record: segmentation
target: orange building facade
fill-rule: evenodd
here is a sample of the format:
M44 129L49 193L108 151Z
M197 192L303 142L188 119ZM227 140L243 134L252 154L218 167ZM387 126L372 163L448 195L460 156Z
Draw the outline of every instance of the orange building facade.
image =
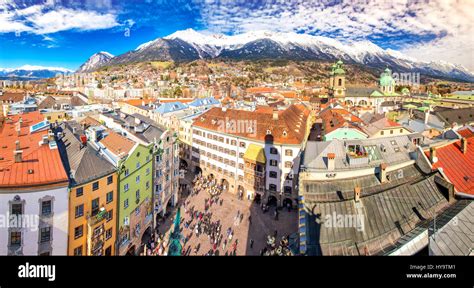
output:
M82 185L71 188L69 196L69 224L68 255L85 255L89 256L93 255L97 256L104 255L110 256L115 255L116 227L116 210L117 188L117 173L112 173L103 177Z

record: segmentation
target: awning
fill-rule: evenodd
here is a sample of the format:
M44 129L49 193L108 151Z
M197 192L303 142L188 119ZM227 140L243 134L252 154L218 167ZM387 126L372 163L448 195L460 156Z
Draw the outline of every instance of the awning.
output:
M244 155L244 159L252 160L256 162L265 164L266 162L266 158L265 153L263 148L255 144L250 144L247 149Z

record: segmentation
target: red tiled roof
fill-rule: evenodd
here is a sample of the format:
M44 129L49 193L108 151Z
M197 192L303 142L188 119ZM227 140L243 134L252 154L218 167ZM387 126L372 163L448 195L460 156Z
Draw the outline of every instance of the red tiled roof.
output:
M357 129L363 132L356 123L362 123L362 120L348 111L343 109L335 108L337 109L328 109L321 112L319 116L323 121L324 128L324 132L327 134L339 128L345 127L350 128ZM350 118L351 119L345 119Z
M33 133L30 133L30 126L39 123L45 119L39 112L32 112L19 115L11 116L0 130L0 157L4 159L0 161L0 188L5 187L25 187L49 185L57 184L63 182L67 182L68 178L62 164L58 149L50 149L48 145L40 145L43 136L48 134L47 130ZM20 148L23 152L22 158L22 162L16 163L14 159L14 152L16 149L16 141L20 140ZM18 136L16 128L21 117L22 121L20 131L20 135ZM27 173L31 170L32 174Z
M289 106L285 111L278 111L278 119L274 121L273 114L268 111L249 111L233 109L228 109L224 112L221 108L215 107L195 119L193 125L205 129L261 141L265 141L268 139L267 130L271 131L271 136L274 143L297 144L301 144L304 140L307 122L310 111L300 104ZM231 128L221 132L223 123L230 122L236 122L239 120L257 121L249 123L257 123L256 131L238 131L234 132Z
M127 155L134 146L135 142L111 130L106 131L110 134L100 141L107 149L116 155L120 156L123 155Z
M457 191L460 192L474 195L474 139L472 136L471 138L467 138L468 146L466 154L461 153L461 141L457 141L453 143L436 149L436 154L438 161L432 165L434 170L441 167L448 178L454 185ZM430 152L426 151L425 153L429 158Z
M22 92L18 93L8 92L4 92L3 95L0 95L0 103L16 103L22 101L23 101L24 97L25 97L25 93Z
M474 136L474 131L473 133L470 129L466 128L464 129L462 129L457 131L461 136L465 138L469 138Z

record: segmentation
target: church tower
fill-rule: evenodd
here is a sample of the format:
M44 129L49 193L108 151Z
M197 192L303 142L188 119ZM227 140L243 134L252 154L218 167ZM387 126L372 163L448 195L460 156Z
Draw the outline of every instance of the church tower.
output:
M395 93L395 80L393 79L391 70L388 68L386 68L384 72L381 74L380 81L380 89L382 92L383 93L387 95L390 95Z
M346 90L345 85L345 72L343 68L343 63L340 59L338 62L332 65L332 67L330 75L330 81L329 88L331 96L335 98L344 98Z

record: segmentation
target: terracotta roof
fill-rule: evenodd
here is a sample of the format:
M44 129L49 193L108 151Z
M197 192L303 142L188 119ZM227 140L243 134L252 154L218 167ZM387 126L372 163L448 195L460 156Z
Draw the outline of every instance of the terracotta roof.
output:
M345 127L346 128L350 128L357 129L363 132L358 125L358 123L362 123L362 120L348 111L343 109L328 109L321 112L319 116L323 121L324 133L327 134L337 129Z
M460 140L445 146L436 149L436 156L439 160L431 166L436 169L441 167L448 178L454 185L457 191L469 194L474 196L474 139L472 136L471 138L467 138L468 146L466 154L461 153L461 142ZM429 158L430 152L426 151L425 153Z
M474 132L472 131L468 128L463 128L465 129L461 129L457 131L461 136L465 138L469 138L474 136Z
M49 185L67 182L68 178L62 164L58 149L51 149L48 144L39 145L42 140L43 136L48 134L47 130L30 133L30 126L34 125L44 120L44 117L38 112L33 112L9 117L4 126L0 130L0 170L0 188L5 187L25 187ZM22 162L16 163L14 159L14 152L16 149L16 141L20 140L20 148L23 152L22 158ZM20 117L22 120L20 131L20 135L18 136L16 128L19 123Z
M289 106L285 111L278 111L278 119L274 120L273 113L240 110L234 109L228 109L223 112L222 108L215 107L200 116L195 118L193 126L215 131L221 133L229 134L260 141L273 141L274 143L297 144L301 144L305 138L307 121L310 111L300 104ZM222 129L221 125L225 123L236 123L240 120L247 120L249 124L250 128L254 128L252 123L256 123L256 131L249 130L245 131L239 131L231 126L225 128L225 131L221 131ZM266 134L268 130L272 136Z
M108 134L105 138L100 141L108 150L118 156L123 156L127 155L134 146L135 142L111 130L107 130Z
M25 97L25 93L22 92L18 93L7 92L3 92L3 95L0 95L0 103L14 103L18 102L23 101L24 97Z

